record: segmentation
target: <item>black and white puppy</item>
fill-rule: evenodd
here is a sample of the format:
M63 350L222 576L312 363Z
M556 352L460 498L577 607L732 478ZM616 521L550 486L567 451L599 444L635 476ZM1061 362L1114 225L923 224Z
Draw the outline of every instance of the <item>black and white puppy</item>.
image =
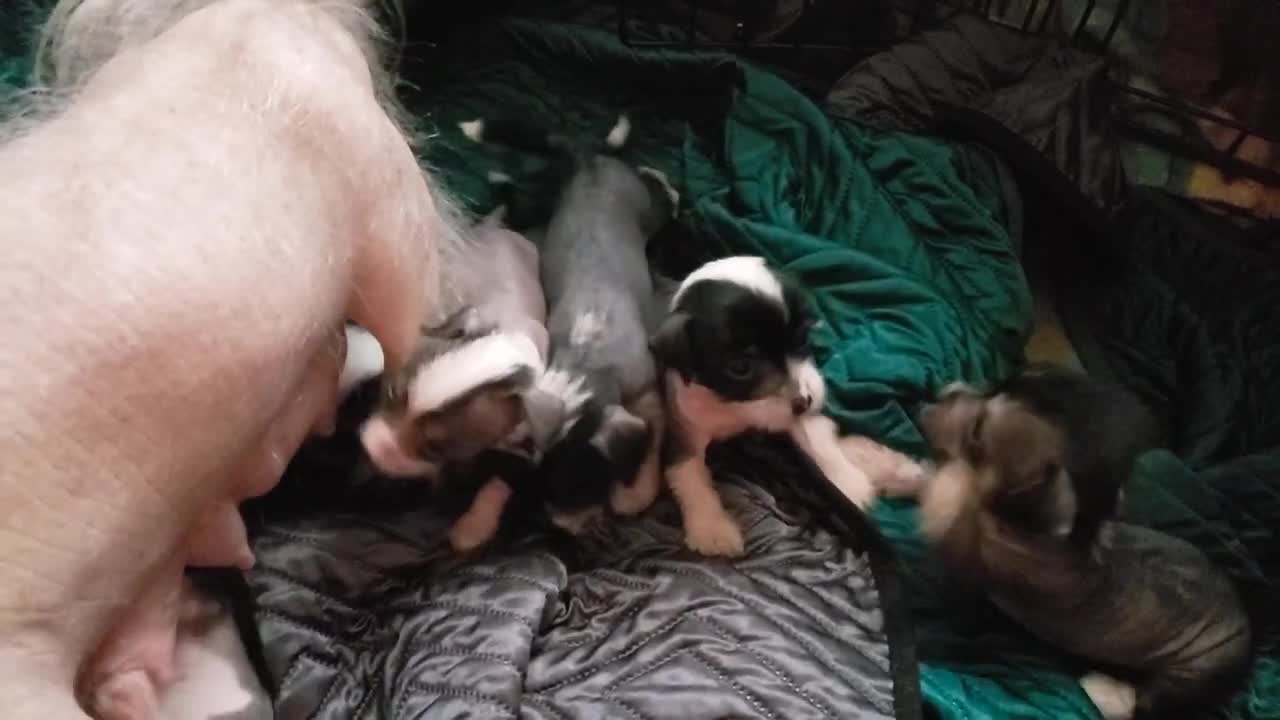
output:
M1146 410L1125 391L1067 370L1037 367L987 391L953 384L920 416L939 468L924 488L920 507L921 528L951 571L986 593L1005 614L1045 641L1093 663L1097 671L1079 681L1106 720L1123 720L1137 715L1150 718L1195 717L1245 675L1251 659L1250 623L1233 585L1197 547L1166 534L1113 519L1135 459L1145 445Z
M820 413L825 401L825 384L812 356L808 337L814 320L805 297L759 256L734 256L706 263L684 279L671 299L667 313L650 345L661 370L668 424L663 453L663 472L682 512L688 547L706 555L738 556L746 549L740 528L721 503L705 461L707 445L752 430L790 434L801 448L853 503L865 508L875 496L867 475L851 464L839 447L835 425Z
M631 516L649 508L660 490L658 455L664 421L648 339L655 320L652 310L653 283L646 256L647 242L677 214L678 196L659 171L634 167L615 155L627 143L631 124L624 114L604 138L573 138L537 132L518 124L474 121L462 127L469 137L547 150L568 161L565 179L545 230L531 234L540 236L541 278L548 305L547 325L551 349L547 370L535 384L534 395L560 398L556 429L541 463L548 508L554 524L572 532L578 531L607 504L617 513Z

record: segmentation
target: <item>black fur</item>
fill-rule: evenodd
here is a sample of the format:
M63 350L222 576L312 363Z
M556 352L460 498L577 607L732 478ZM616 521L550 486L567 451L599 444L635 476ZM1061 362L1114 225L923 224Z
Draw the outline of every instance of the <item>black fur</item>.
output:
M662 323L651 341L651 348L660 366L677 372L684 380L705 386L727 401L748 401L769 395L788 379L787 359L810 356L809 335L813 320L804 296L788 284L784 284L784 305L730 281L704 280L694 284L684 291L678 304Z

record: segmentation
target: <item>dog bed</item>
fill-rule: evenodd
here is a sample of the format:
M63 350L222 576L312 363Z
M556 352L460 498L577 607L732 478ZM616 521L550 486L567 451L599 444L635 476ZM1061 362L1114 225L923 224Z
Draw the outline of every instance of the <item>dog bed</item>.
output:
M446 553L441 519L426 510L312 512L276 507L253 519L259 564L250 576L269 663L280 681L279 717L575 717L686 718L919 717L922 693L927 713L949 718L1096 718L1065 660L1015 630L986 605L954 595L916 539L910 503L884 502L872 515L892 551L786 445L751 439L718 449L714 462L729 507L744 523L751 555L737 562L700 559L681 549L677 511L666 498L641 520L618 521L574 544L540 529L510 534L486 554L460 559ZM681 191L685 209L677 226L655 243L655 262L672 275L716 254L760 253L797 275L809 288L822 321L816 340L835 415L846 431L867 433L906 451L922 450L912 417L915 405L950 379L997 379L1018 365L1032 315L1019 258L1022 208L1000 160L981 144L943 141L835 120L777 77L728 56L630 51L606 33L546 23L511 21L453 37L438 48L413 47L403 61L427 139L423 158L472 210L483 211L499 201L485 175L499 169L532 199L541 159L474 146L460 135L456 122L511 112L580 133L603 131L626 109L635 127L631 159L663 170ZM1179 242L1126 245L1138 284L1119 285L1074 316L1101 329L1080 346L1090 368L1103 366L1176 409L1184 444L1143 458L1132 511L1177 534L1195 539L1242 577L1277 576L1277 425L1271 418L1280 384L1273 344L1276 283L1235 284L1243 265L1257 272L1259 263L1204 241L1203 233L1178 231ZM1268 629L1253 685L1233 711L1241 719L1279 717L1275 631ZM344 484L352 454L337 444L335 463L290 468L308 484ZM1131 218L1136 234L1167 216L1154 211ZM1204 377L1228 377L1232 384L1202 383ZM1211 418L1235 419L1229 433Z

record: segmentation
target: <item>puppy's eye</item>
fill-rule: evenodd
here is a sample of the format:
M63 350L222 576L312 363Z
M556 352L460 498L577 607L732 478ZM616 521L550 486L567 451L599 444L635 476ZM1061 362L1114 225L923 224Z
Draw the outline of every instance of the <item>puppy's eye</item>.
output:
M751 376L754 366L752 359L743 356L739 356L729 360L724 369L725 374L731 379L739 381L747 379Z

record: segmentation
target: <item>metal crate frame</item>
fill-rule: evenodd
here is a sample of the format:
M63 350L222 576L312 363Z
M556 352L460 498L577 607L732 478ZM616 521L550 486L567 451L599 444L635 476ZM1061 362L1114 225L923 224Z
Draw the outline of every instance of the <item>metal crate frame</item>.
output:
M1257 138L1280 148L1280 130L1265 131L1174 97L1162 95L1116 80L1109 73L1108 77L1116 92L1111 114L1118 130L1130 138L1199 162L1210 164L1228 175L1249 178L1270 185L1280 186L1280 172L1235 156L1239 147L1250 138ZM747 19L740 15L736 23L737 37L731 41L708 42L697 39L700 0L687 0L690 10L683 26L684 38L678 41L640 39L631 36L632 3L627 0L616 0L618 15L618 36L624 43L634 47L656 47L744 52L770 52L836 50L865 55L878 50L853 43L845 44L764 41L754 42L746 36ZM1059 0L1032 0L1020 20L993 18L991 10L1007 6L1007 0L916 0L904 12L897 0L894 7L908 18L905 28L900 27L899 40L913 35L929 26L960 13L973 13L990 22L1033 34L1044 34L1059 5ZM1222 149L1194 142L1184 136L1136 121L1132 110L1139 107L1182 120L1200 119L1233 130L1236 134L1232 142ZM1131 0L1118 0L1114 17L1107 24L1100 41L1091 41L1085 33L1099 8L1097 0L1087 0L1075 28L1065 40L1068 46L1106 55L1131 6ZM834 2L843 0L804 0L804 12L820 2ZM1279 0L1248 0L1260 4Z

